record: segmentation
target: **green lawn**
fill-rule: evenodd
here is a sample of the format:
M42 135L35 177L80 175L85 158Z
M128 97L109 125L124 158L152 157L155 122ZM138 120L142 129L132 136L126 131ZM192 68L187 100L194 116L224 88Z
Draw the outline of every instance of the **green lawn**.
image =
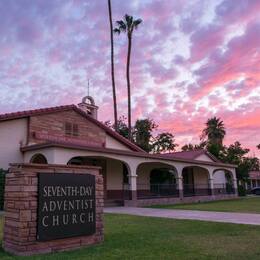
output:
M241 225L183 220L177 220L119 215L105 214L105 242L100 245L71 252L50 254L49 255L34 257L19 257L21 259L42 259L46 260L51 259L124 259L260 259L260 226ZM17 259L17 257L13 257L0 250L0 260L13 259Z
M231 212L252 213L260 213L260 196L258 197L247 197L234 200L219 201L207 202L199 203L187 204L165 205L159 205L153 206L151 207L160 208L176 209L197 210L212 211Z

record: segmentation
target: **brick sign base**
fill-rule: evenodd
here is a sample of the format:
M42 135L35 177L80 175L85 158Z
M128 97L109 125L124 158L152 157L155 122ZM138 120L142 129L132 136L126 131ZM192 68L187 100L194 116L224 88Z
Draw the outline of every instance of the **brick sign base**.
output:
M77 166L53 165L19 164L12 164L8 174L6 176L5 199L4 237L3 242L3 246L4 250L16 255L30 255L48 253L75 249L100 243L103 241L103 208L104 204L103 197L103 179L99 172L99 167ZM37 241L37 226L38 192L38 179L39 173L69 173L75 175L75 179L78 174L90 174L95 176L95 192L96 206L95 210L96 230L94 234L86 236L78 236L47 241Z

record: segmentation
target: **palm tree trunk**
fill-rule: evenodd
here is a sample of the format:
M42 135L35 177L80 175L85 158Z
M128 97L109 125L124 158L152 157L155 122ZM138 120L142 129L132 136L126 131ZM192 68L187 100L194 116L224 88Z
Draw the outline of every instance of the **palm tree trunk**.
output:
M113 33L113 28L112 17L111 2L112 1L108 0L109 17L110 27L110 32L111 50L111 72L112 86L113 96L114 114L114 121L115 129L117 132L118 128L118 123L117 108L116 91L115 85L114 68L114 50Z
M127 62L126 70L127 84L128 102L128 138L131 142L132 140L132 136L131 119L131 94L130 77L130 60L131 52L132 38L131 34L128 34L128 45Z

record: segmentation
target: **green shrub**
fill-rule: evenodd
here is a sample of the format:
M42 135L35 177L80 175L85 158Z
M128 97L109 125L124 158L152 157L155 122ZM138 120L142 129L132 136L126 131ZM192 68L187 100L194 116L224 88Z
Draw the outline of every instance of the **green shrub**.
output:
M241 196L246 196L246 190L244 186L240 185L238 187L238 195Z
M0 170L0 210L3 210L4 206L4 195L5 181L5 177L6 171L5 171L1 169Z

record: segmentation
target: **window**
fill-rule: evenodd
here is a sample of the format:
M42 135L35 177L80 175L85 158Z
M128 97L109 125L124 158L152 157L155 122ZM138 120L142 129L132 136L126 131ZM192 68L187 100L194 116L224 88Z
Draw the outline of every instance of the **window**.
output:
M41 154L36 154L31 158L30 163L41 164L48 164L47 160L45 156Z
M77 124L73 124L73 136L79 136L79 132L78 125Z
M79 136L79 129L78 124L74 124L67 122L65 124L65 135L70 136Z
M82 157L75 157L71 159L70 159L68 163L66 164L69 165L84 165L84 162Z
M72 134L72 124L67 122L65 124L65 134L69 136L73 135Z

